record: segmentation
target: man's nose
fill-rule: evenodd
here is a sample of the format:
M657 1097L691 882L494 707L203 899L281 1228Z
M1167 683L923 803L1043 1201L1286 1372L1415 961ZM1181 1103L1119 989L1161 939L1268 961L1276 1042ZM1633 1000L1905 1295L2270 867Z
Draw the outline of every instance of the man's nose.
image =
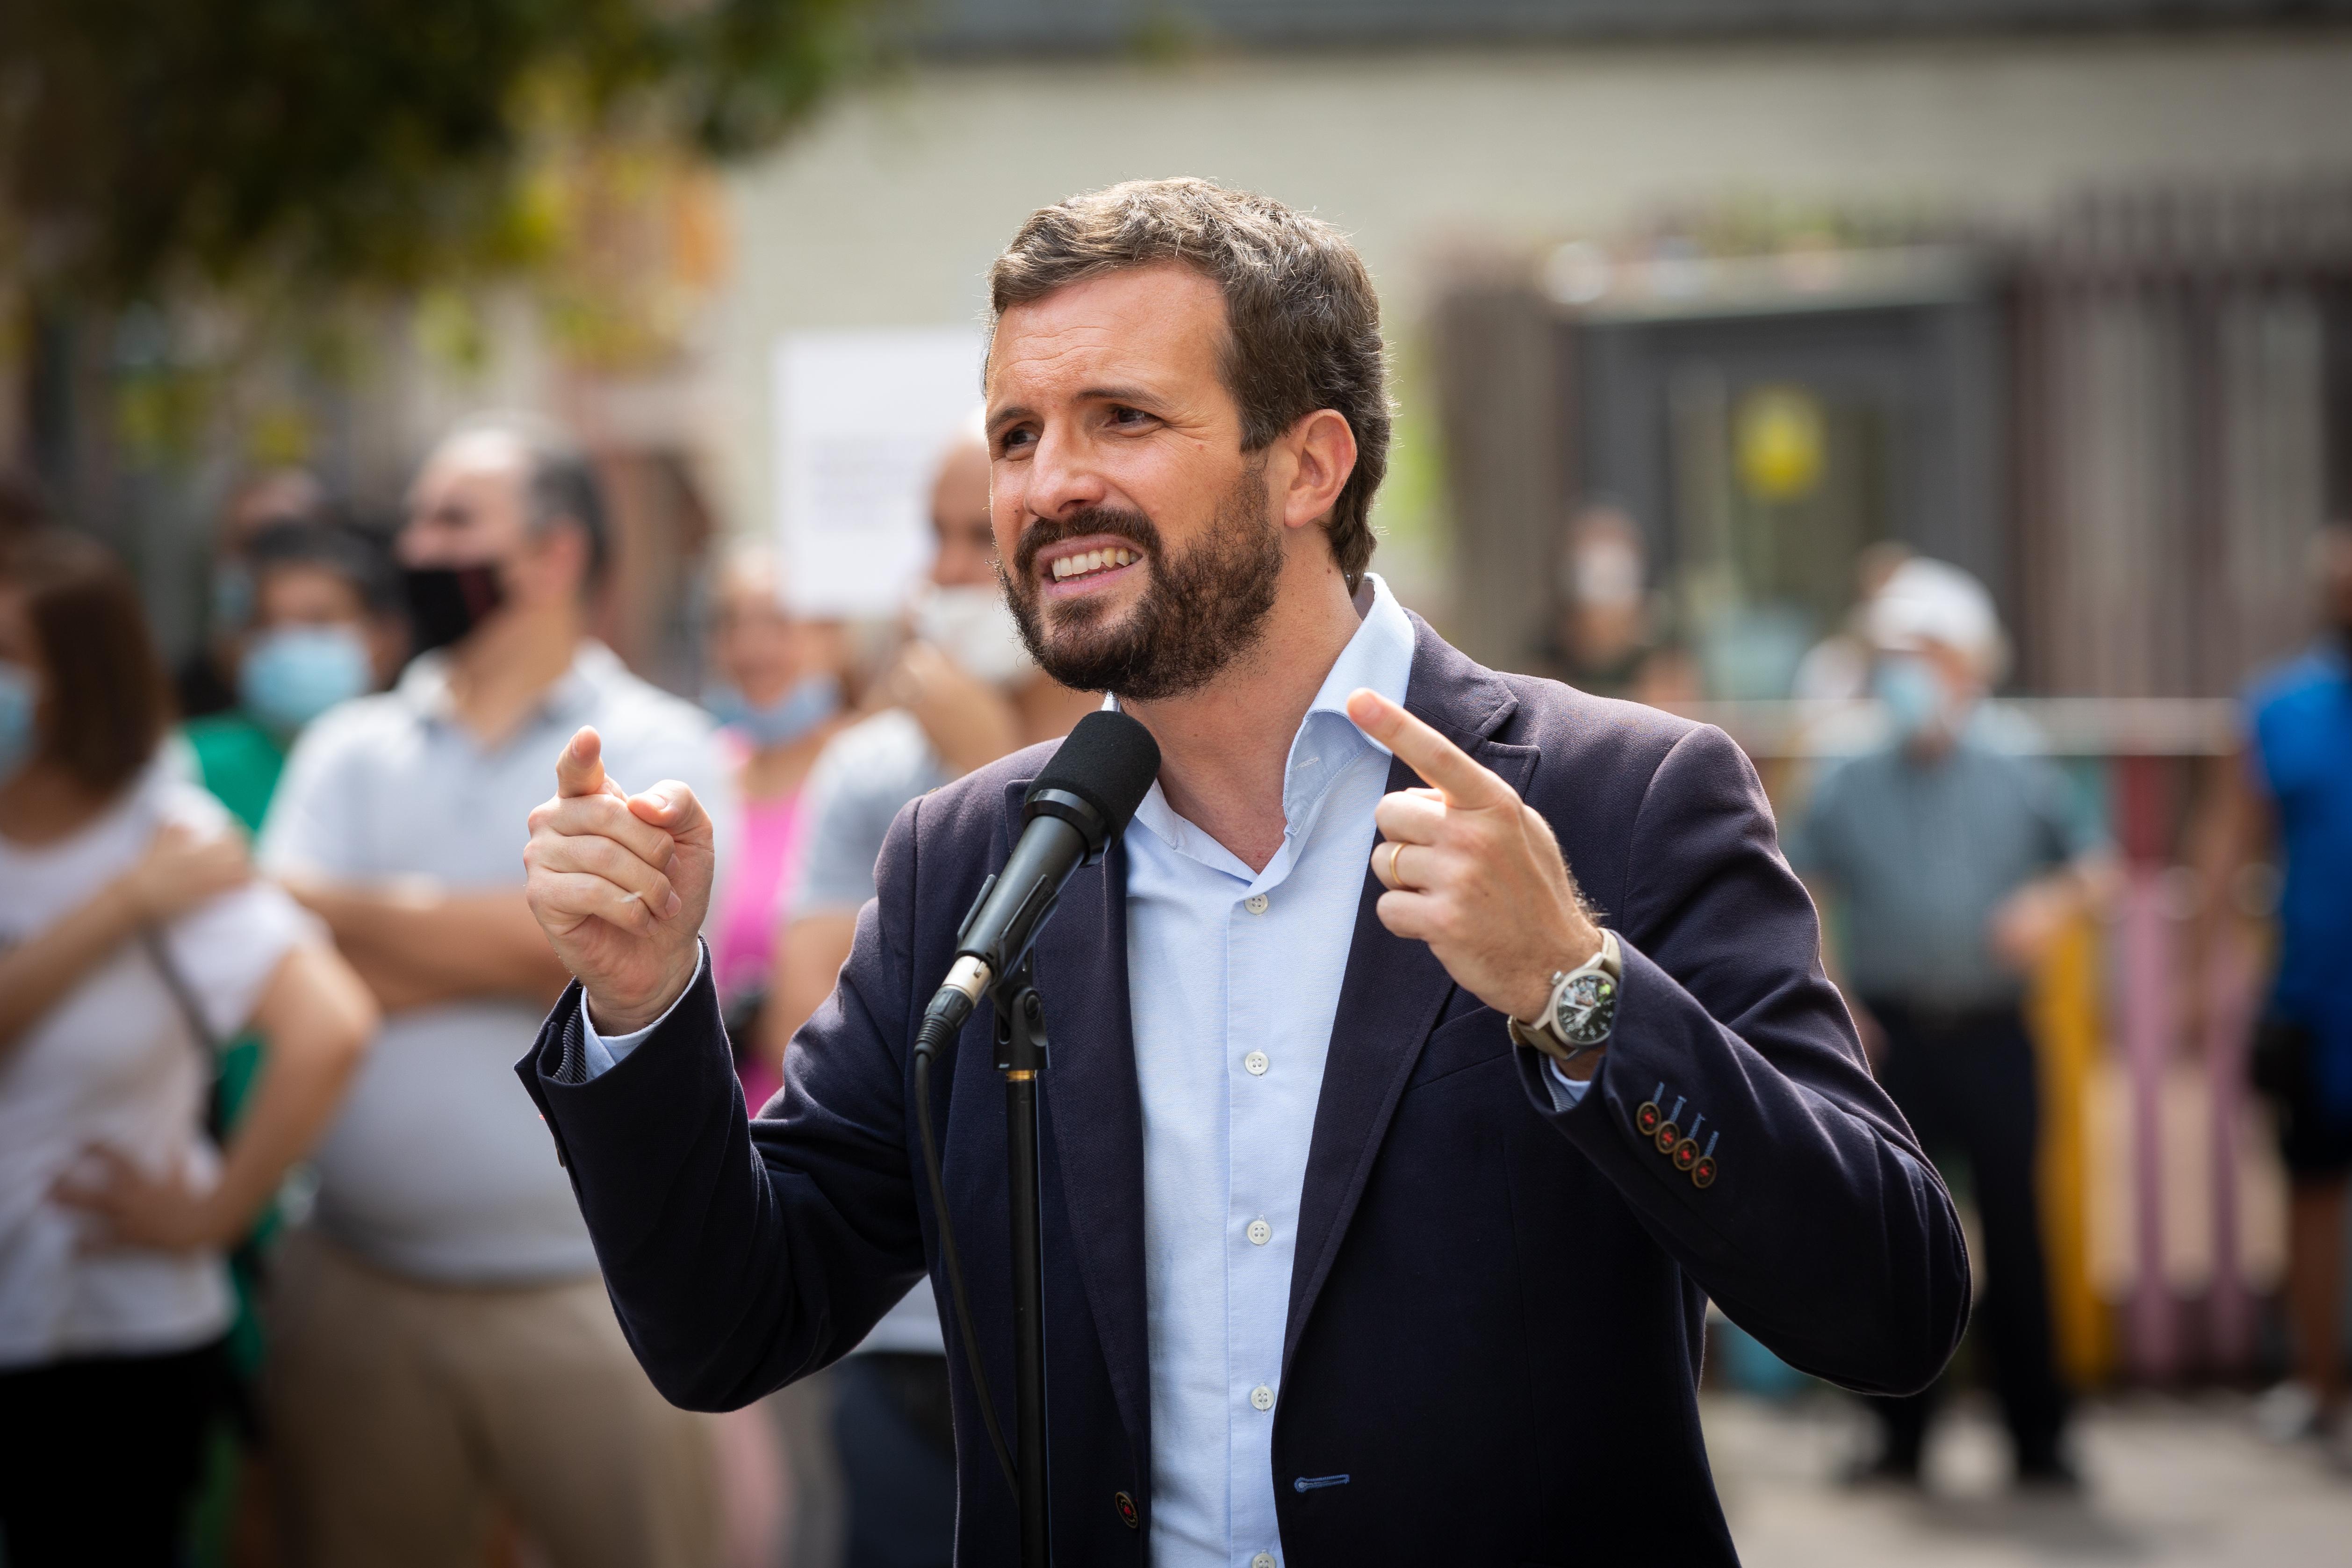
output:
M1048 426L1029 462L1023 504L1027 512L1040 518L1056 518L1104 503L1109 489L1099 469L1093 445L1073 431Z
M404 525L394 536L393 552L397 563L404 567L421 568L455 564L452 537L448 530L436 528L424 521L412 521Z

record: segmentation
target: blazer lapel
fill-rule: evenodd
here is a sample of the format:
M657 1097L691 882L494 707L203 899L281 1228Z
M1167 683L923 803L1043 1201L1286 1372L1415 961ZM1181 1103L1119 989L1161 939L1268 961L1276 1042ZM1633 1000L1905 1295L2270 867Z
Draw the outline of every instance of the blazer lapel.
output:
M1141 1113L1134 1053L1127 967L1124 845L1115 842L1100 864L1072 876L1032 955L1034 978L1045 1009L1050 1055L1044 1084L1044 1136L1056 1159L1082 1275L1118 1405L1149 1473L1150 1430ZM1008 833L1017 837L1026 779L1006 786Z
M1380 922L1375 907L1383 889L1368 867L1331 1037L1304 1180L1283 1354L1285 1371L1334 1261L1402 1090L1454 984L1426 943L1397 938ZM1446 644L1415 615L1416 650L1405 705L1522 793L1537 759L1536 749L1486 740L1509 715L1517 701L1504 683ZM1392 759L1387 787L1391 793L1424 783L1400 759Z

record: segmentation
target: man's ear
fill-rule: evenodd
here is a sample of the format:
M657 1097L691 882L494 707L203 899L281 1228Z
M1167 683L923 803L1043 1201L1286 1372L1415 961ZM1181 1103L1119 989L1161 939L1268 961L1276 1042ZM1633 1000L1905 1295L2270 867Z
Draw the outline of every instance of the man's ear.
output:
M404 617L390 614L374 614L367 617L363 638L368 648L375 689L385 689L396 679L408 653L408 630Z
M1296 528L1319 524L1327 519L1353 471L1358 457L1357 439L1345 416L1328 407L1305 415L1277 441L1291 459L1276 469L1279 492L1272 498L1284 526Z
M571 596L584 601L593 598L599 585L592 580L593 555L586 528L570 516L558 516L541 525L530 540L534 569L560 594L567 584Z

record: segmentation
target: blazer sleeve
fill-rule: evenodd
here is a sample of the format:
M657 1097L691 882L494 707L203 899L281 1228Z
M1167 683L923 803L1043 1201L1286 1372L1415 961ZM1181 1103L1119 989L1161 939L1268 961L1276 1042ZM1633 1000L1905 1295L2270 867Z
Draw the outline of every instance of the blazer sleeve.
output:
M623 1331L654 1384L673 1404L705 1411L737 1408L845 1354L925 1270L903 1111L915 802L898 816L881 856L879 896L860 912L852 952L833 994L792 1042L782 1093L770 1115L748 1120L707 962L691 990L638 1047L591 1080L580 1060L581 1016L577 983L558 1001L517 1072L544 1116L572 1183Z
M1950 1197L1897 1109L1874 1081L1846 1007L1822 969L1816 910L1776 847L1770 809L1748 759L1718 730L1700 727L1675 742L1650 780L1635 818L1619 932L1625 964L1614 1034L1591 1092L1563 1111L1536 1077L1543 1058L1522 1050L1519 1066L1538 1109L1608 1175L1656 1240L1728 1316L1792 1365L1855 1390L1912 1393L1932 1381L1958 1343L1971 1297L1965 1244Z

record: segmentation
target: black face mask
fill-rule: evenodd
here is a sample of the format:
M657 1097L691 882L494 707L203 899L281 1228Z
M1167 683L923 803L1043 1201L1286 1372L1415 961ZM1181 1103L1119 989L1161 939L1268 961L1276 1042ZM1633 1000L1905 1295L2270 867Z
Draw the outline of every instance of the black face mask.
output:
M464 566L408 568L402 574L409 616L413 652L420 654L449 646L464 638L501 606L505 597L496 565L487 563Z

